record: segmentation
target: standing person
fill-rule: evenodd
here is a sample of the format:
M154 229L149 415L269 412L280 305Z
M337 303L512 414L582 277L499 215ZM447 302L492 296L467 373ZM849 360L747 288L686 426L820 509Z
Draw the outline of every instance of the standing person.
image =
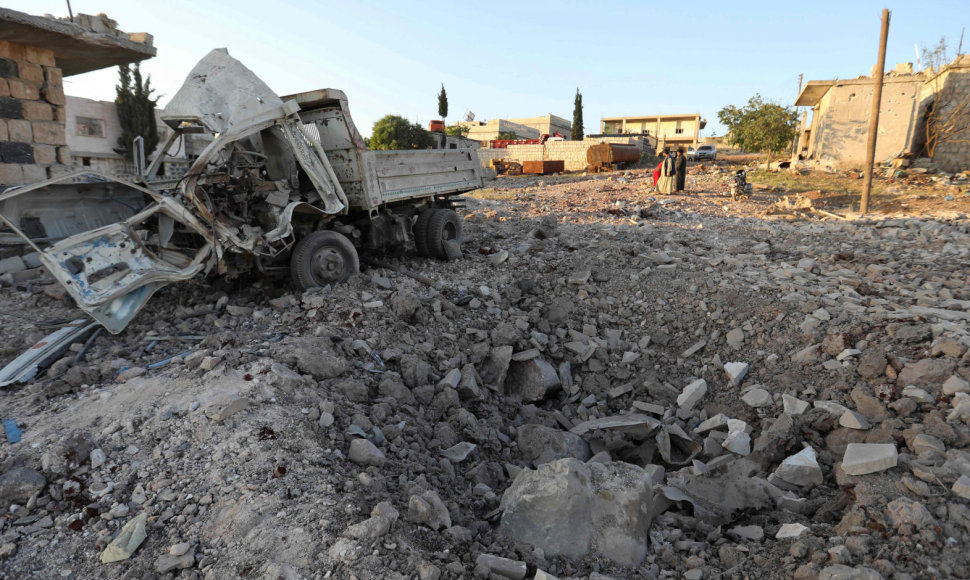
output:
M687 160L685 156L685 151L683 147L679 147L677 151L677 155L674 161L675 169L675 190L678 192L683 192L685 188L687 165Z
M653 184L655 189L657 188L659 179L660 179L663 162L662 151L661 154L661 160L656 167L653 172Z
M675 175L675 169L673 160L670 156L669 151L665 149L661 153L662 161L660 167L660 175L657 188L659 193L664 194L672 194Z

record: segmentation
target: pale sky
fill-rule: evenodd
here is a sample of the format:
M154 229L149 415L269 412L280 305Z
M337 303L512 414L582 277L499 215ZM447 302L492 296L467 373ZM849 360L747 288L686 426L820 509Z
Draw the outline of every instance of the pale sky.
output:
M71 0L74 13L107 13L124 31L153 33L158 56L142 63L164 104L177 90L194 64L211 49L225 47L279 94L334 87L347 92L352 114L362 133L369 136L374 121L386 114L398 114L425 125L437 116L437 95L443 82L449 98L449 124L472 110L478 120L555 114L571 120L576 87L583 93L586 133L597 133L600 117L698 112L709 120L703 135L723 134L715 115L724 105L742 105L755 93L790 105L796 97L800 72L806 81L867 75L876 60L881 8L892 10L886 68L898 62L916 62L916 45L933 46L945 35L953 57L963 29L970 21L970 0L896 2L887 5L869 0L796 2L581 2L566 0L543 2L378 1L238 0L232 2L197 0ZM116 68L65 78L68 95L113 101ZM67 15L66 0L1 0L4 7L33 14ZM963 52L970 52L970 38L966 38Z

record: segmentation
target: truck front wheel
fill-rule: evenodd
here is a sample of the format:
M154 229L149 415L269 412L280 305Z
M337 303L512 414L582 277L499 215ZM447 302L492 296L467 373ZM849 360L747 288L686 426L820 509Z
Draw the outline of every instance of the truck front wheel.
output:
M430 255L442 259L447 259L448 255L445 248L445 243L454 242L461 245L462 239L462 223L456 212L450 209L436 209L432 215L429 224L427 234L427 245Z
M291 276L296 286L301 290L333 284L345 282L353 275L359 272L359 257L353 245L345 236L333 231L317 231L309 234L296 244L291 257Z

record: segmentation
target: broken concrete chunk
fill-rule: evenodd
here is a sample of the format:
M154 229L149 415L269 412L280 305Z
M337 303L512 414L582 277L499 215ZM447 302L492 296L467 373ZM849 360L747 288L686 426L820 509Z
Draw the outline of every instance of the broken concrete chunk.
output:
M476 560L476 568L480 568L484 573L496 576L510 580L523 580L527 572L527 566L525 562L517 561L502 557L489 554L480 554Z
M697 379L686 386L677 398L677 402L680 408L686 411L691 409L703 398L707 391L707 382L703 379Z
M348 457L353 462L359 465L366 466L382 466L386 460L384 453L379 449L369 440L357 438L351 441Z
M452 521L447 508L441 500L437 493L429 490L422 493L410 496L407 519L412 522L425 525L434 530L442 530L440 529L451 527Z
M944 442L937 437L924 433L920 433L913 437L909 442L908 447L912 450L914 454L919 455L925 452L936 452L942 454L946 454L946 448Z
M775 471L775 475L787 483L801 487L813 487L823 483L823 473L817 461L817 457L814 448L807 446L799 452L785 459Z
M774 403L771 393L764 389L756 387L747 390L741 398L744 403L749 406L755 408L759 408L769 406Z
M370 518L349 527L345 530L344 535L348 537L364 540L372 540L383 536L389 531L391 526L396 522L399 516L399 512L388 502L381 502L372 510Z
M887 470L897 465L898 453L895 444L880 444L848 443L842 462L842 469L849 475L864 475Z
M537 470L523 470L504 494L501 503L503 511L500 531L511 540L527 543L543 550L547 556L564 556L578 559L592 552L626 566L638 566L647 553L647 534L653 515L653 494L651 477L639 467L625 463L585 463L569 458L541 465Z
M755 541L761 541L764 537L764 530L761 526L753 525L749 525L747 526L737 526L728 530L729 533L740 538Z
M47 483L45 476L36 470L25 467L18 467L6 471L0 478L0 509L5 510L11 504L24 505L33 496L43 490Z
M800 523L790 523L781 525L775 537L777 539L799 538L800 537L810 530L810 528Z
M586 462L590 456L590 451L586 442L577 434L536 424L527 424L517 428L517 444L523 459L534 464L538 465L559 459L570 457Z
M475 444L464 442L459 443L442 451L442 455L454 463L458 463L467 458L469 454L477 448Z
M513 353L513 347L507 345L493 348L489 355L483 362L479 373L482 380L485 385L497 391L502 392Z
M731 431L722 444L723 447L729 451L738 455L745 456L749 455L751 451L751 439L749 434L743 431Z
M164 554L157 559L154 565L155 571L159 574L166 574L171 571L191 568L195 563L195 553L184 553L180 555Z
M942 388L944 395L953 395L959 392L966 393L970 393L970 382L957 375L953 375L943 383Z
M811 407L810 403L801 400L790 395L786 394L782 395L783 409L784 413L791 415L799 415L803 414Z
M954 484L952 487L952 491L958 496L965 499L970 499L970 475L962 474Z
M146 526L148 516L147 512L143 512L130 520L124 525L116 538L105 548L100 557L101 563L109 563L124 560L130 557L147 537Z
M735 386L739 386L748 372L749 367L748 363L742 362L727 362L723 367L729 378Z
M515 395L520 395L525 402L534 402L543 400L559 389L561 383L556 369L543 359L535 358L527 361L512 361L508 369L508 375L505 382L507 393Z
M851 410L847 410L840 416L839 423L842 426L850 429L865 430L870 428L870 424L867 418L860 413Z

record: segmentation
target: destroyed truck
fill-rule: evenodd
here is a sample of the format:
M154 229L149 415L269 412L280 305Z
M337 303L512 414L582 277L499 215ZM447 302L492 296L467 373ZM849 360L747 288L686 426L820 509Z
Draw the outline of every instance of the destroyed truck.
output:
M454 196L482 186L482 173L475 153L469 150L369 151L351 118L345 93L335 89L323 89L281 97L224 49L216 49L198 62L160 117L173 131L154 161L134 183L91 172L70 175L0 193L0 221L39 253L39 259L82 309L113 333L121 332L152 295L163 286L207 274L235 275L254 270L267 274L288 272L298 290L344 282L360 269L357 248L377 250L402 246L412 241L422 256L445 258L460 252L462 229ZM183 176L158 176L162 153L178 145L178 140L199 133L212 138Z

